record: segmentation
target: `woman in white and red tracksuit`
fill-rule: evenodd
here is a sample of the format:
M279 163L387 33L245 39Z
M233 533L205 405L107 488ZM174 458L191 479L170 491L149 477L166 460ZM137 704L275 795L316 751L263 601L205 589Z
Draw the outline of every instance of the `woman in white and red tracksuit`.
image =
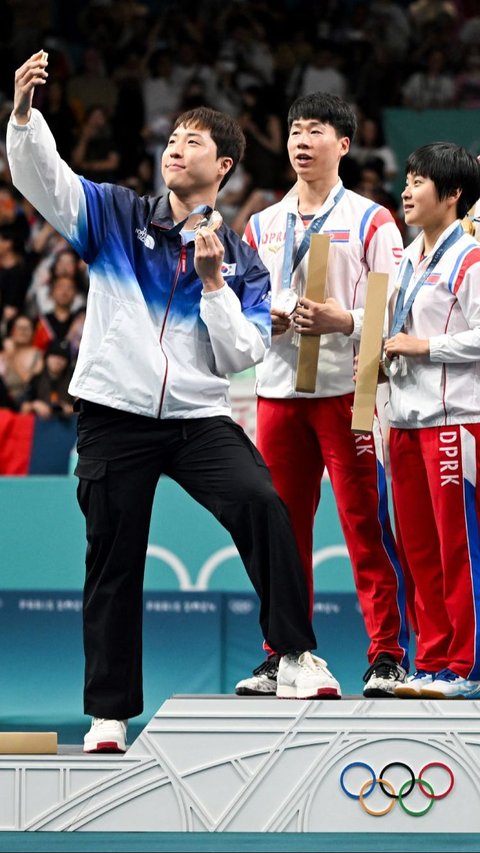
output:
M397 538L405 554L409 580L409 598L417 636L416 673L395 689L395 695L455 698L480 696L480 542L478 477L480 457L480 245L461 227L460 220L480 193L480 167L471 153L451 143L434 143L416 150L406 162L407 185L402 195L407 225L421 226L423 230L406 251L399 272L397 294L392 300L390 336L384 347L390 383L390 451Z

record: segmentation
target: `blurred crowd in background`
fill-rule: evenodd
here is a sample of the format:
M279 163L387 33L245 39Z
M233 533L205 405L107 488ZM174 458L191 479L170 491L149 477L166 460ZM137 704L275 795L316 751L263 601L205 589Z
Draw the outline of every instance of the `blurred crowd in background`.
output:
M250 215L279 199L294 182L286 154L286 117L290 103L298 96L323 89L354 103L360 127L340 172L346 186L390 208L406 238L399 201L391 187L400 167L392 147L384 137L382 117L385 108L406 107L417 110L440 108L477 109L480 105L480 12L477 0L276 0L175 0L152 0L143 3L127 0L0 0L0 325L0 408L47 418L71 416L73 403L67 391L82 332L88 286L87 268L70 247L12 187L5 151L5 133L12 107L14 70L41 47L49 54L49 83L37 91L34 104L43 112L55 136L60 154L76 172L97 182L110 181L130 187L141 195L162 193L161 156L177 114L203 104L236 116L247 138L245 159L221 193L218 204L226 222L241 234Z

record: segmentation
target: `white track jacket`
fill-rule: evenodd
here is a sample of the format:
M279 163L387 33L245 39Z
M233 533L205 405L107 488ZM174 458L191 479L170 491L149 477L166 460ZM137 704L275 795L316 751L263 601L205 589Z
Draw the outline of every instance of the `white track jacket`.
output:
M16 125L11 117L7 133L7 151L14 185L72 246L89 265L90 283L85 324L78 360L69 390L72 395L96 403L145 416L167 418L195 418L231 414L227 373L242 371L261 360L270 341L269 276L257 255L230 229L223 226L218 233L226 251L222 271L226 286L215 292L204 294L193 263L194 241L182 246L181 236L168 234L173 225L168 197L140 197L129 189L111 184L97 184L77 176L57 154L54 138L40 112L34 109L28 125Z
M390 422L395 427L411 429L454 424L476 423L480 421L480 246L473 237L463 232L462 236L449 248L430 272L425 282L418 292L406 320L404 332L421 339L429 339L430 356L399 358L390 373ZM457 219L440 237L431 253L419 264L424 242L422 233L407 247L398 275L398 286L402 280L408 266L412 274L406 292L407 298L437 249L460 224ZM393 318L398 289L390 301L390 314Z
M291 330L282 335L273 337L271 346L262 364L257 366L257 395L268 398L317 397L333 397L354 391L353 374L354 345L359 341L362 328L368 273L372 271L389 273L392 290L403 249L401 236L389 210L354 192L347 190L334 208L335 197L342 186L340 181L333 189L321 209L315 213L315 219L332 209L320 232L330 234L326 297L334 297L343 308L350 311L354 320L354 331L350 337L338 333L321 335L316 393L295 392L295 384L298 348L298 336ZM295 249L300 245L305 229L298 212L298 197L295 186L280 202L252 216L247 225L244 238L257 251L271 275L272 297L281 289L287 214L296 214ZM304 291L308 262L308 251L292 276L291 286L301 296Z

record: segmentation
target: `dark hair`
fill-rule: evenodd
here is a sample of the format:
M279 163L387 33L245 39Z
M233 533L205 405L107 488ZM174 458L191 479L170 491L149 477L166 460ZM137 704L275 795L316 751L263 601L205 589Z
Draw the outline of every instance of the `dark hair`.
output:
M15 254L21 255L25 255L25 236L23 232L22 226L20 221L16 222L0 224L0 237L12 243L12 249Z
M245 137L241 128L237 121L228 115L204 106L201 106L184 112L178 116L173 127L173 132L181 125L209 131L212 139L216 145L218 157L230 157L233 161L232 167L223 178L220 187L224 186L235 170L237 165L243 157L245 149Z
M60 356L64 358L69 362L71 358L71 351L70 344L68 340L64 340L52 339L49 343L45 351L45 357L48 357L50 355Z
M16 324L18 320L27 320L30 324L32 331L32 335L35 328L35 323L32 317L27 314L23 313L18 313L7 322L6 326L7 336L10 337L12 333L13 329Z
M417 149L408 156L405 168L405 175L412 174L431 179L435 186L440 201L445 199L458 188L461 194L457 203L457 217L462 219L480 196L480 165L476 157L464 148L454 143L444 142L434 142Z
M335 130L338 137L348 137L351 142L356 132L357 122L355 113L351 105L337 96L322 92L315 92L295 99L288 112L288 126L289 132L294 121L314 119L325 124L330 124Z

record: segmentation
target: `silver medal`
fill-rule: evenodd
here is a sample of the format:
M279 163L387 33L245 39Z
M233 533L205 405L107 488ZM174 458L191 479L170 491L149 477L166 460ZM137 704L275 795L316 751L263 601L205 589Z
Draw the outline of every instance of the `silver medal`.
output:
M272 297L272 308L279 311L283 311L289 315L292 314L296 307L298 302L298 294L292 288L282 288L279 292Z

